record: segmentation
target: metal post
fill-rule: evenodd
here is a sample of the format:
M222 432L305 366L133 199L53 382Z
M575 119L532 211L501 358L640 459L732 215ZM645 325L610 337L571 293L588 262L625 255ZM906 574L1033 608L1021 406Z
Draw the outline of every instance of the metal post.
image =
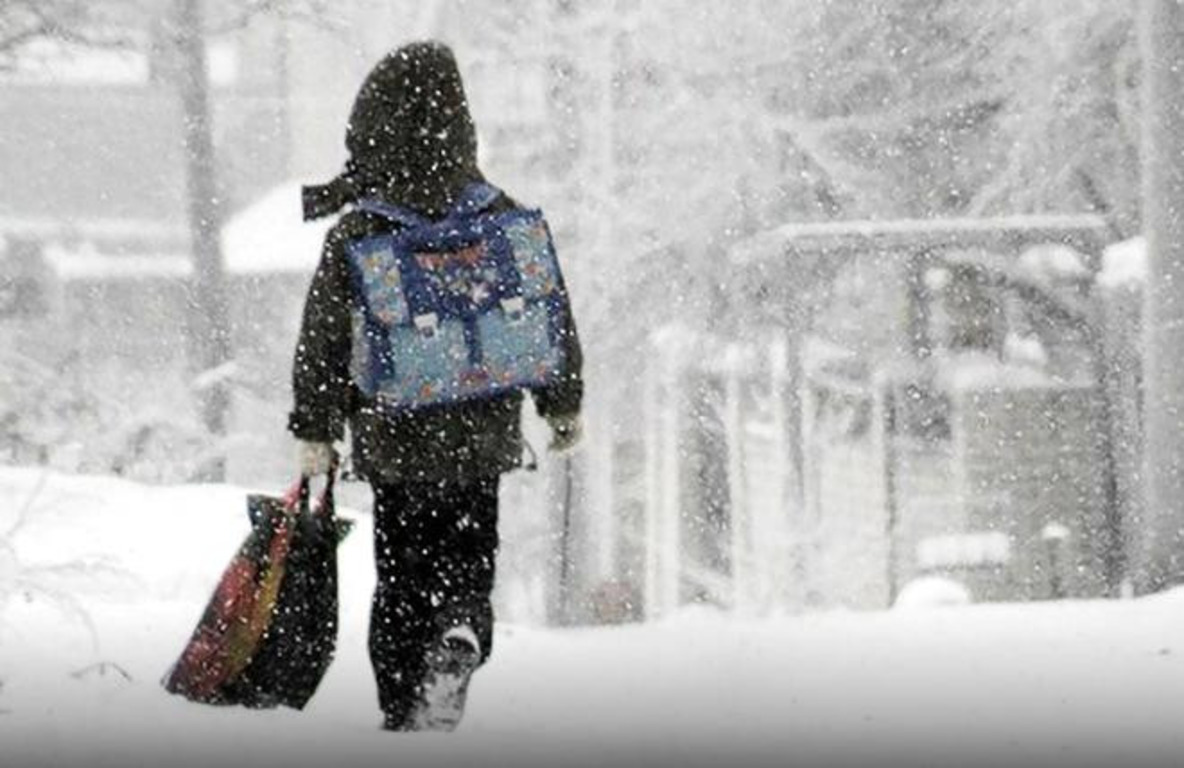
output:
M194 272L194 295L189 311L189 329L194 366L201 373L210 373L230 361L230 327L220 241L222 217L216 175L210 95L201 0L176 0L176 33L179 55L178 87L180 91L187 176L188 216ZM211 375L199 392L201 417L208 431L216 439L225 433L230 394L218 375ZM215 481L223 479L225 471L224 459L219 458L203 470L203 479Z
M1184 364L1180 363L1184 342L1184 218L1180 207L1184 197L1184 7L1179 0L1143 0L1140 31L1144 54L1143 183L1143 218L1149 262L1146 297L1144 370L1146 505L1134 554L1134 582L1137 590L1146 593L1184 582Z
M885 383L882 393L883 420L883 446L885 506L886 566L886 579L888 603L889 608L896 601L899 591L897 540L897 533L899 518L899 461L897 439L898 424L896 414L895 382L890 379Z

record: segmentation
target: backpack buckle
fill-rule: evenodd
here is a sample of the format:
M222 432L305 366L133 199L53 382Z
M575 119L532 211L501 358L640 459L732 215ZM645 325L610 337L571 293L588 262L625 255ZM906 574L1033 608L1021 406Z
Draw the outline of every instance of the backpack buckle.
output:
M413 321L415 326L422 338L429 339L434 338L437 332L439 324L437 313L428 313L415 316Z
M501 300L501 308L507 320L511 322L518 322L523 319L525 311L525 303L523 297L518 296Z

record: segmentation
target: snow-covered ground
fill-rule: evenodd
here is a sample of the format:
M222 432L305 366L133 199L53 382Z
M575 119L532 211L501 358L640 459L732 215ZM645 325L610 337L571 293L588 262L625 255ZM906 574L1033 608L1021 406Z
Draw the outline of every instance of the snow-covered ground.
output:
M123 766L714 765L1184 765L1184 592L1122 602L966 606L874 613L836 613L748 620L697 610L649 625L571 630L500 626L494 659L474 680L467 719L455 735L393 735L380 732L364 639L372 578L367 514L342 549L342 630L338 657L315 700L304 713L205 708L165 694L157 682L187 638L221 568L246 531L242 489L219 487L152 488L111 479L47 475L31 470L0 470L0 766ZM5 534L29 502L18 531Z

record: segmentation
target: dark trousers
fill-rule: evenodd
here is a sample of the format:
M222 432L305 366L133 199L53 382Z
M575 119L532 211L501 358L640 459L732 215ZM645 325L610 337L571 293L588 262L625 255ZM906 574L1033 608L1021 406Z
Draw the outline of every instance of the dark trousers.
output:
M496 476L467 484L414 483L373 486L375 501L374 521L377 582L372 604L369 646L381 707L388 719L403 720L417 702L426 670L425 656L448 628L466 623L473 628L481 645L482 662L492 651L493 613L490 598L495 576L495 556L497 548L498 480Z

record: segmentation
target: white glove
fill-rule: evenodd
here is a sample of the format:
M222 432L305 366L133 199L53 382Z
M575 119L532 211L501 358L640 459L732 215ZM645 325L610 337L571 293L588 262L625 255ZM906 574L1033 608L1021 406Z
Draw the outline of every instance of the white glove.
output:
M581 418L579 414L552 416L546 419L552 431L552 439L548 446L549 451L562 454L572 451L581 440L583 431Z
M331 443L298 440L297 445L297 457L301 475L305 477L315 477L328 474L335 463L336 455Z

